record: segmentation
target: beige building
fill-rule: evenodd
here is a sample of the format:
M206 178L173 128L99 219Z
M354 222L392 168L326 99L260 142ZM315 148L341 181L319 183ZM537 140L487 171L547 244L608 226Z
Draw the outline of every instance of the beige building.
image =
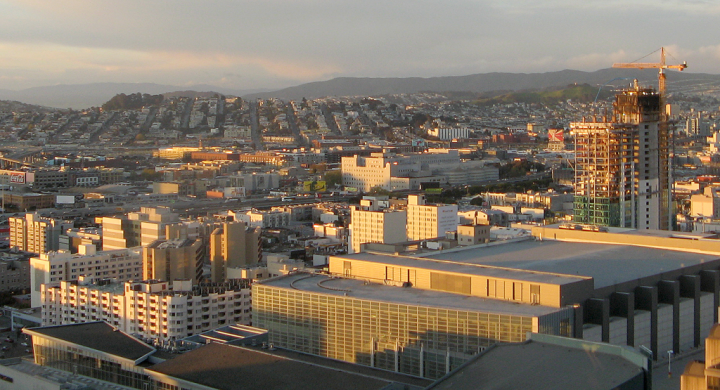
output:
M51 194L31 193L15 193L7 192L2 195L4 204L7 206L12 205L16 206L18 210L25 211L52 207L55 202L55 195Z
M17 260L5 258L0 261L0 292L26 290L30 285L30 261L26 260Z
M38 214L32 213L26 213L24 216L8 218L10 233L10 247L18 250L40 254L59 249L59 238L63 231L73 227L71 222L65 222L55 219L42 217Z
M457 225L457 237L459 245L475 245L487 242L490 237L490 225Z
M186 157L189 157L192 152L200 151L200 148L196 147L173 147L169 148L160 149L156 152L152 153L161 159L172 160L180 160Z
M82 276L101 278L111 278L122 282L135 279L140 279L142 275L142 257L139 249L123 249L108 251L96 252L93 244L80 245L78 254L72 254L68 251L47 252L30 259L31 307L38 307L42 304L40 294L43 284L56 284L61 281L76 280Z
M43 326L59 325L95 321L106 321L121 331L132 334L139 334L145 337L166 340L180 339L228 324L251 324L251 292L248 281L242 280L219 284L197 285L193 286L190 280L169 282L155 280L119 283L104 279L80 278L80 281L65 281L52 285L42 285L41 296Z
M190 196L205 197L206 186L206 182L202 180L185 180L187 181L165 182L153 182L153 193L160 194L177 194L180 196Z
M702 194L694 194L690 196L691 206L691 216L696 217L701 217L715 219L720 219L720 193L718 193L720 187L705 187L705 188Z
M424 195L409 195L408 199L407 214L407 240L413 241L445 237L447 231L456 231L457 227L458 211L457 205L434 205L426 204Z
M705 361L692 361L687 364L681 377L681 390L711 390L720 389L720 324L715 324L711 329L709 334L705 342Z
M228 279L228 269L235 268L242 268L256 264L261 260L262 252L260 241L260 228L249 228L244 222L224 222L222 226L215 229L210 236L210 252L209 256L211 264L211 280L215 283L219 283Z
M194 240L188 239L176 239L172 240L158 240L143 248L143 280L152 280L173 281L177 279L184 279L191 280L193 284L197 284L202 277L204 251L202 247L202 242L199 238Z
M405 227L407 214L406 211L386 209L381 208L377 199L362 199L359 206L351 206L350 244L349 249L350 253L357 253L362 251L362 244L369 243L397 243L406 241L407 239Z
M172 213L170 209L166 207L142 207L140 212L133 212L129 213L124 217L104 217L102 222L103 236L103 250L110 250L128 248L139 246L146 246L159 239L165 239L166 227L171 224L180 222L178 214Z

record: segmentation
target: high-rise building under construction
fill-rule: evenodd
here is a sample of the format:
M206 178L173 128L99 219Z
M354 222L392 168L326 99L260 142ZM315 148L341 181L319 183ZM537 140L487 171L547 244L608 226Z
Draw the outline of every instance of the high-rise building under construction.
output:
M613 105L613 115L600 121L570 123L575 137L576 164L575 170L574 222L602 226L668 230L671 226L672 206L670 194L671 175L668 131L662 110L661 97L654 89L639 87L636 80L634 87L619 93Z

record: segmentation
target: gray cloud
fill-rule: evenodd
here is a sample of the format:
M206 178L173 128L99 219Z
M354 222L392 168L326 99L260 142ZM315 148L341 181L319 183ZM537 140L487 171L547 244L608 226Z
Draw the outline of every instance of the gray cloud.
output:
M426 0L222 0L210 1L66 0L62 1L0 0L0 49L12 51L11 59L0 60L0 88L20 88L48 83L110 81L156 82L178 84L217 82L232 88L276 87L337 76L443 76L495 71L540 72L569 68L592 70L611 66L612 61L631 61L664 45L673 47L675 57L690 62L690 70L715 73L720 51L716 34L711 34L720 10L712 1L629 1L511 0L507 1L457 0L434 1Z

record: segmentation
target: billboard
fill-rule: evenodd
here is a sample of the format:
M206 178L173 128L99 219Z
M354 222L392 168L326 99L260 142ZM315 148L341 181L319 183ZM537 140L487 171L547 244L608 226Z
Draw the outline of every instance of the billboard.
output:
M245 187L228 187L224 188L224 196L227 198L243 198L246 196L246 192Z
M303 190L306 192L323 192L327 190L325 181L306 181L304 182L303 183Z
M58 204L75 204L77 198L73 195L58 195L57 194L55 203Z
M564 138L563 129L548 129L548 138L549 142L564 142Z
M422 148L426 147L426 141L423 139L413 139L411 142L411 146L414 148Z
M24 184L25 182L25 173L14 173L10 175L10 181L11 183L20 184Z

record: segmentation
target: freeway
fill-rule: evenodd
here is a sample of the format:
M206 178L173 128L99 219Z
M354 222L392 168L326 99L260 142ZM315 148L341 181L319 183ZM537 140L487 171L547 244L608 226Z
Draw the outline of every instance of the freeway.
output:
M130 203L88 208L64 209L48 208L35 211L42 216L62 219L89 218L104 216L112 216L137 211L142 207L168 206L175 212L184 216L193 217L217 213L222 211L252 208L267 209L277 206L312 204L327 202L338 202L347 201L355 196L344 195L340 196L318 198L312 197L300 197L290 201L283 201L279 198L272 199L254 198L230 200L220 199L194 199L171 202L150 204L140 204ZM23 214L23 212L4 214L4 217Z

